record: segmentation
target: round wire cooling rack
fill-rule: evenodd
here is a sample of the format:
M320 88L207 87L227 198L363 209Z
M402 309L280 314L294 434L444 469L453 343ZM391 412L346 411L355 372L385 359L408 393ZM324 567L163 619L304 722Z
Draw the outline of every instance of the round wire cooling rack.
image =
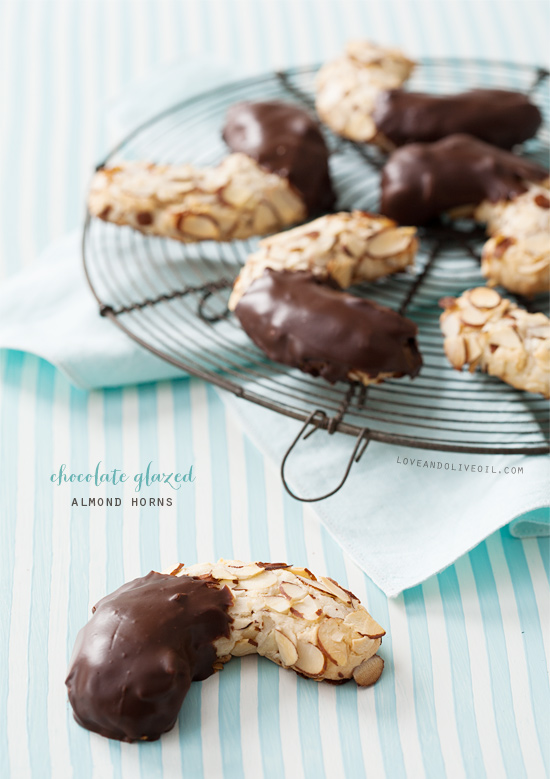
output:
M357 440L341 483L329 495L341 488L354 461L358 461L370 440L432 450L485 454L539 454L549 451L548 408L544 398L518 391L488 375L454 371L444 356L439 325L439 299L485 283L480 272L480 250L485 239L484 231L469 221L420 230L421 246L414 271L355 288L353 292L399 311L417 322L424 364L418 378L393 380L367 387L346 383L331 384L270 361L246 336L226 307L232 281L259 239L222 243L181 244L172 240L149 236L87 216L83 236L83 257L86 274L102 315L151 352L188 373L208 381L241 397L303 422L302 429L287 451L280 470L286 487L285 464L296 443L319 429L355 435ZM197 165L216 165L228 152L220 136L225 114L230 105L242 100L283 99L313 109L313 83L317 67L305 67L247 79L208 92L177 105L138 127L101 164L110 165L121 159L145 159L161 163L191 162ZM543 111L545 122L536 139L524 144L523 154L547 162L549 98L545 85L549 72L528 66L477 60L433 59L422 61L409 84L413 90L447 93L476 86L510 88L528 93ZM332 177L340 210L378 211L379 171L384 162L383 154L374 148L344 140L326 131ZM540 310L545 302L517 301L532 310Z

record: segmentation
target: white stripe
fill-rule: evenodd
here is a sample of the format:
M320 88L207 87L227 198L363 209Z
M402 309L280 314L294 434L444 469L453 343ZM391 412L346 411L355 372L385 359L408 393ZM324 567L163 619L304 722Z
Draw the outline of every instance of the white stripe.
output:
M469 557L465 555L454 564L457 576L465 622L472 682L472 690L477 727L485 769L488 776L506 776L496 724L484 627L477 590Z
M486 544L490 561L494 574L502 619L508 660L509 674L516 725L527 777L544 776L545 768L538 741L531 700L529 676L527 670L527 661L515 595L499 532L487 538Z
M286 532L284 518L283 489L279 471L275 464L271 462L269 458L263 456L263 464L266 501L266 511L270 552L272 561L279 562L293 563L299 565L301 561L290 559L287 547Z
M434 701L439 740L448 779L466 776L458 733L455 711L450 657L443 606L437 578L432 577L421 586L426 610L431 659L431 667L433 679Z
M232 533L233 554L236 559L247 561L251 560L250 535L248 521L248 497L246 487L246 468L243 435L242 430L228 406L224 406L225 410L227 450L230 486L230 517ZM252 523L255 517L251 517Z
M65 725L68 708L66 689L63 683L65 678L67 665L69 581L70 561L70 522L71 518L70 497L70 485L52 487L53 494L52 517L52 555L50 581L51 588L48 643L48 713L51 759L51 777L72 776L68 731ZM55 378L52 421L54 433L53 440L53 467L58 468L63 463L67 464L67 470L70 471L70 404L69 387L65 378L56 373Z
M32 543L34 518L35 469L29 462L29 443L33 441L35 418L35 404L31 399L36 389L38 361L31 357L24 360L18 403L17 422L18 440L16 524L15 528L13 584L9 633L8 694L7 707L7 732L11 773L14 777L30 775L29 748L27 726L28 662L29 623L33 562L33 547Z
M136 387L128 387L123 390L122 399L123 462L123 470L129 479L124 483L122 512L123 520L123 559L124 581L129 581L145 573L141 571L140 550L140 506L132 506L132 499L138 499L144 495L135 491L136 483L133 479L134 475L141 472L143 465L140 461L139 440L139 429L138 425L139 415L138 393Z
M327 776L345 776L340 739L336 737L339 732L339 727L336 704L337 691L335 686L328 685L319 685L318 705L319 713L320 737L323 753L323 762ZM303 508L304 536L306 543L307 567L315 573L328 571L323 549L319 519L310 506L304 503Z
M87 612L90 617L92 608L98 600L105 596L106 568L106 535L107 529L105 505L97 506L89 509L89 544L90 554L88 576L88 607ZM98 462L102 460L101 471L107 471L108 467L105 451L103 393L94 392L89 395L88 414L88 472L93 473ZM113 774L113 769L108 741L100 737L90 737L90 746L95 775L109 779ZM90 497L105 499L106 489L104 484L98 487L93 484L88 488Z
M158 433L159 471L167 473L180 471L186 464L178 463L176 454L174 406L172 388L169 383L161 383L157 389L157 427ZM179 490L174 490L167 485L159 487L159 497L164 499L164 504L159 510L159 538L161 570L165 571L176 566L180 561L176 559L178 547L178 503L184 490L188 489L187 483L182 483ZM167 505L167 499L172 499L172 506Z
M548 581L545 569L545 564L541 555L539 545L535 539L527 539L517 542L522 544L533 586L534 595L537 603L538 617L540 623L543 643L546 657L550 657L550 593L548 589Z
M214 561L213 524L213 506L212 502L213 486L212 480L208 422L208 406L206 390L206 385L196 380L191 379L190 384L191 412L193 448L195 459L196 484L195 513L196 521L197 557L198 562Z
M358 690L357 701L357 713L361 747L363 756L363 762L367 776L384 776L385 770L378 728L376 722L377 717L376 712L374 689L370 688ZM368 599L364 572L344 554L344 561L348 582L349 589L358 597L368 610ZM384 657L383 643L379 654ZM374 619L377 615L373 614Z
M403 754L404 763L407 776L413 779L419 779L425 775L416 714L412 658L409 630L403 595L388 600L389 626L384 626L392 638L393 658L395 677L395 689L397 722Z

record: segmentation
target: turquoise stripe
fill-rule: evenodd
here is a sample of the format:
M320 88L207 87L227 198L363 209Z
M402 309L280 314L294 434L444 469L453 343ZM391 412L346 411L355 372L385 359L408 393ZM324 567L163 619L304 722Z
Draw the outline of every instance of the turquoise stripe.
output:
M213 483L213 526L215 558L233 559L233 544L231 532L231 493L225 411L223 404L212 386L208 385L206 389L208 408L208 420L211 468ZM242 751L240 717L235 714L240 711L241 689L241 670L240 663L226 667L222 672L219 688L219 727L223 772L224 777L238 777L244 774Z
M501 749L508 776L512 779L519 779L526 776L515 720L510 681L510 675L502 619L494 575L488 555L486 543L482 542L469 556L475 579L484 628L491 682L493 705Z
M411 649L415 711L417 716L420 744L427 778L442 779L446 774L438 733L433 684L432 656L428 630L426 610L422 585L404 592L403 601L406 609Z
M82 506L71 507L70 536L70 555L68 601L68 618L66 660L68 664L78 630L91 618L88 609L89 587L88 574L90 558L89 537L90 509ZM69 403L70 413L70 460L67 464L67 470L71 473L89 473L89 437L87 420L89 395L71 386ZM90 742L90 732L74 724L71 709L67 706L67 722L72 769L78 772L79 779L85 779L92 776L92 768ZM90 495L89 484L72 484L70 490L71 500L87 500Z
M81 225L83 214L83 204L78 194L85 191L85 186L89 173L81 168L81 141L83 133L83 113L81 107L84 97L81 87L84 71L82 44L82 33L83 21L81 4L72 2L62 6L62 13L68 17L67 39L62 40L56 32L56 46L68 52L71 65L65 74L66 82L63 86L66 90L70 109L67 113L67 147L65 151L67 163L67 185L64 189L66 194L63 211L66 232Z
M361 738L358 721L358 694L374 695L374 689L358 691L357 686L353 680L342 686L336 687L336 703L339 731L338 731L345 774L348 779L359 779L366 777L361 746ZM349 586L342 549L335 543L325 528L321 525L321 532L324 555L329 575L345 587Z
M544 568L549 585L550 585L550 538L538 538L536 540L542 560Z
M474 703L470 659L463 606L455 567L451 566L437 577L442 600L450 659L455 713L458 734L466 775L478 779L484 779L486 774L478 731Z
M49 622L47 618L51 607L51 587L53 500L53 492L49 478L55 467L53 460L53 424L51 409L55 393L56 371L47 363L40 360L38 366L36 394L35 439L36 450L33 543L33 560L28 645L28 687L27 710L31 773L37 777L49 777L51 773L49 734L51 725L48 718L47 700L49 691L48 670L49 658L47 650L49 637Z
M5 481L2 491L2 543L0 543L0 591L2 602L8 604L7 608L0 611L2 618L2 628L0 636L0 668L5 669L0 675L0 765L2 775L9 776L9 762L7 732L8 675L4 671L8 668L11 610L13 606L12 602L17 496L18 422L17 414L20 397L21 374L25 356L17 352L8 352L2 361L2 394L0 412L0 422L2 433L0 437L0 473Z
M537 733L546 772L550 776L549 738L550 734L550 688L547 674L539 672L546 668L547 662L539 614L530 574L522 543L511 538L507 529L501 529L500 535L514 590L523 637L526 659L526 665L529 676L531 700Z

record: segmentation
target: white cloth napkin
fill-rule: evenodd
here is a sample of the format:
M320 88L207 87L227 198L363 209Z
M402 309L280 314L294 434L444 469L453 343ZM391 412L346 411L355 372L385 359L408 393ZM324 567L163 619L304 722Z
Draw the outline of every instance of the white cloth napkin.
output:
M509 521L515 536L550 534L548 461L546 457L458 455L370 443L360 463L354 466L345 487L335 496L312 506L333 537L387 595L393 596L441 570ZM0 347L23 350L37 354L55 365L80 387L89 388L121 385L178 377L182 373L139 346L101 316L86 283L82 267L79 235L71 235L47 250L36 264L5 284L0 293ZM298 446L288 462L288 480L297 494L307 498L327 492L338 482L354 445L351 437L319 431ZM263 452L279 463L301 424L223 393L225 402L238 413L247 432ZM141 88L112 109L117 135L123 134L145 118L143 106L159 92L156 78L145 91ZM179 92L154 98L153 113L180 98L183 79L166 79L163 73L163 83L179 83ZM522 468L522 473L505 473L505 468ZM209 71L209 84L213 83L212 67ZM423 464L435 462L435 469ZM196 78L192 91L197 92Z

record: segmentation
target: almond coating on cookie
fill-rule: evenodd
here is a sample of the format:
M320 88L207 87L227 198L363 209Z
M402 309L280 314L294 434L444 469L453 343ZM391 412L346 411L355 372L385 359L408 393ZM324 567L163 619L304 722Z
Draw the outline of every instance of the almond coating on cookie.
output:
M386 217L359 211L352 211L326 215L306 224L262 240L259 249L250 255L235 282L229 302L229 308L234 311L239 300L253 281L261 276L265 269L293 271L309 271L319 278L330 278L343 288L364 281L369 281L402 271L413 265L418 244L415 227L400 227Z
M302 196L291 186L287 179L266 171L245 154L236 153L228 156L215 168L196 168L190 165L156 165L144 162L124 162L115 167L100 169L93 178L87 203L91 214L106 221L129 226L146 234L170 238L187 243L206 240L229 241L274 232L306 219L306 208Z
M530 297L550 290L550 180L537 184L532 184L526 192L510 201L502 201L494 203L485 200L476 211L475 216L478 221L486 221L488 233L492 236L485 245L482 252L482 272L490 286L500 285L514 293Z
M541 313L529 313L488 287L478 287L465 292L457 299L449 298L442 301L446 309L440 317L441 329L445 337L444 344L445 353L453 367L460 370L466 365L472 373L477 367L518 389L550 397L550 319Z
M363 40L348 42L344 55L326 64L319 70L316 81L316 108L321 119L336 133L351 140L362 142L377 141L377 129L371 115L377 97L382 91L399 87L409 78L415 64L396 49L384 48Z
M328 577L316 577L307 569L279 564L249 563L233 560L221 560L214 564L200 564L174 569L175 576L190 576L218 581L220 587L227 586L234 600L227 613L232 619L229 636L218 639L215 644L220 663L225 663L233 656L259 654L286 668L318 681L343 682L352 678L361 686L367 686L378 680L383 668L383 661L376 654L385 632L370 615L355 596Z

